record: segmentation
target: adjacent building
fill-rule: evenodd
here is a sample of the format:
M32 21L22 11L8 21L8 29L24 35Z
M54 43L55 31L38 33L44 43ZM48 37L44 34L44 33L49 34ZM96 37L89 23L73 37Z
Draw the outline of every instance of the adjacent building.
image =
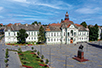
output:
M73 21L70 21L69 18L68 12L66 12L65 16L65 20L61 21L61 23L54 23L50 24L47 26L43 26L45 30L45 32L46 42L44 43L51 44L68 44L75 43L73 44L80 42L88 42L89 40L89 29L84 27L83 26L78 24L74 24ZM19 24L15 24L8 27L8 25L5 30L5 43L12 43L17 42L17 38L16 38L18 30L23 29L25 29L29 36L27 37L26 41L29 42L37 42L38 40L38 35L40 26L41 26L43 25L38 25L34 24L36 25L32 25L24 24L26 25Z

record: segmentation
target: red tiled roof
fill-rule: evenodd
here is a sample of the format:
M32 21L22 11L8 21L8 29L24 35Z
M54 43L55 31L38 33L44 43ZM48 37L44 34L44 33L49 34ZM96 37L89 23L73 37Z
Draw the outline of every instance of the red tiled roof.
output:
M6 26L9 26L14 25L10 23Z
M81 27L83 25L75 24L77 27Z
M66 27L69 28L69 26L72 24L70 24Z
M61 22L62 23L69 23L69 22L73 24L73 21L67 20L67 19Z
M51 23L53 24L49 24L49 26L61 26L61 24L59 23Z
M4 26L3 25L1 22L0 25Z

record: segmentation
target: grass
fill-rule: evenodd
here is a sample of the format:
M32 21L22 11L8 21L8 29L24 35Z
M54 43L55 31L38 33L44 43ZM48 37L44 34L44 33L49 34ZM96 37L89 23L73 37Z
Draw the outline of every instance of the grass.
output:
M19 55L22 65L25 65L30 66L34 68L49 68L47 67L41 66L38 64L43 64L45 63L40 61L41 59L36 57L38 56L37 55L31 54L31 51L27 51L25 52L20 53L24 55L22 56L23 55ZM26 62L26 64L23 63ZM22 60L22 58L23 58L23 59ZM38 60L39 60L39 61L38 61Z

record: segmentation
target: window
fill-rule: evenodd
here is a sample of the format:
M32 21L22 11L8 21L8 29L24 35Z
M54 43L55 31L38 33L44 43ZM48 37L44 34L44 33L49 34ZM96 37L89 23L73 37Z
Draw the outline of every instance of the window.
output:
M53 40L56 41L56 39Z
M31 32L31 35L33 35L33 32Z
M69 33L68 31L68 35L69 37Z
M59 36L59 33L57 33L57 36Z
M14 31L14 35L15 37L15 33Z
M50 41L49 37L48 40L49 41Z
M58 41L59 41L58 37L57 40Z
M65 33L64 31L64 35L65 37Z
M73 30L71 30L71 34L73 37Z
M30 36L30 31L29 34Z
M10 32L8 33L9 35L10 37Z
M76 32L74 32L74 36L76 36Z
M50 40L53 41L53 39Z
M56 36L56 33L54 33L54 36Z
M53 36L53 33L51 33L51 36Z
M34 41L36 39L34 36Z
M34 32L34 35L36 35L36 32Z

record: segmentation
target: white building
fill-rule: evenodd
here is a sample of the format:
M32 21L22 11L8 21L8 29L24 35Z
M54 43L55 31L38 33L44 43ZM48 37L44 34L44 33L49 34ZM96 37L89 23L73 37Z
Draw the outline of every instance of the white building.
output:
M89 29L84 27L83 26L78 24L74 24L73 22L69 20L69 16L67 11L66 13L65 18L65 20L60 23L56 23L50 24L49 25L44 27L45 31L46 43L49 44L66 44L75 43L73 44L80 42L88 42L89 40ZM21 25L13 25L9 27L6 28L5 33L5 43L10 43L17 42L17 38L16 38L18 30L23 29L25 29L27 32L29 36L27 37L26 41L28 42L32 42L36 41L37 43L38 39L38 32L41 25L29 25L25 24L27 25L23 25L19 24Z
M102 31L102 27L99 26L98 37L98 39L102 39L101 35Z

